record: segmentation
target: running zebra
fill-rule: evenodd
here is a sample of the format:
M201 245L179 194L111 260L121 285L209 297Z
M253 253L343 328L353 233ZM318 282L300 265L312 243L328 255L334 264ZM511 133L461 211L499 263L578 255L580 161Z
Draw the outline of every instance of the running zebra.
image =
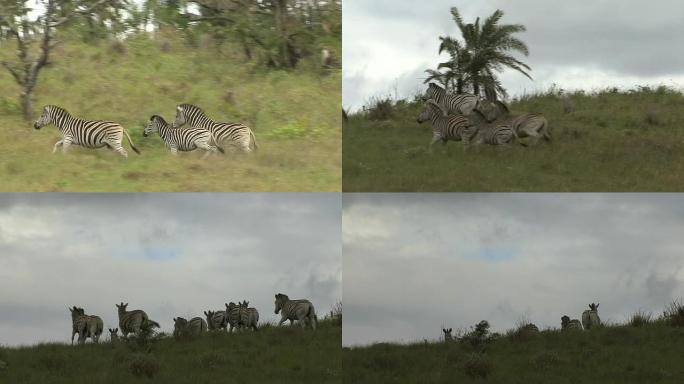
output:
M316 329L317 319L314 307L309 300L290 300L288 296L284 294L279 293L275 295L275 314L281 313L281 318L278 325L280 326L287 320L289 320L291 325L296 319L304 329L309 324L314 331Z
M472 132L468 118L458 115L449 115L433 100L428 100L425 104L425 108L422 113L418 116L417 121L420 124L430 120L432 127L432 139L429 145L430 151L435 143L441 140L444 146L449 141L463 141L465 146L469 142Z
M74 337L75 333L79 335L78 340L78 344L84 344L88 336L94 343L98 343L99 338L103 331L103 322L100 317L92 315L86 315L83 308L75 307L69 308L72 318L72 330L71 343L73 346Z
M197 336L207 331L208 328L207 323L205 320L199 317L195 317L189 320L181 317L173 318L174 324L174 329L173 336L177 338L187 336Z
M229 332L233 332L233 329L237 328L238 330L241 326L241 310L240 305L234 303L233 301L229 303L224 303L226 308L225 312L226 314L226 321L230 327L229 328Z
M257 309L249 307L249 302L245 300L241 303L239 303L240 323L241 327L251 328L255 331L258 330L257 326L259 315Z
M587 330L601 326L601 321L598 315L597 310L599 306L599 303L595 304L593 303L589 305L590 310L585 310L582 314L582 323L583 327Z
M34 124L34 128L38 130L47 125L53 124L58 128L62 135L62 139L55 143L53 149L53 153L57 152L57 147L62 146L62 153L66 153L71 144L78 145L89 148L99 148L107 146L127 158L129 153L121 146L124 133L131 147L136 153L140 154L140 152L133 144L127 130L120 125L110 121L98 121L86 120L73 117L63 108L53 105L48 105L43 108L41 116Z
M203 311L206 317L206 321L208 326L208 330L219 330L221 329L226 330L228 322L227 321L226 311L219 310L215 311L208 310L210 311Z
M197 127L206 129L210 131L218 142L225 142L238 147L247 153L252 151L251 144L253 143L254 150L258 149L255 136L252 130L248 127L239 123L230 123L216 122L207 117L205 113L197 106L190 104L182 104L177 106L176 118L172 128L179 128L186 124L192 127Z
M469 130L470 136L470 142L475 145L485 144L494 145L504 145L512 143L517 137L513 122L509 119L501 119L490 123L480 111L475 109L468 118L470 126Z
M561 317L561 329L564 330L583 330L583 328L581 322L577 319L573 319L571 320L569 316L565 315Z
M474 109L478 107L480 100L478 96L471 94L464 93L462 94L447 94L444 88L441 87L434 83L430 83L427 91L423 98L423 101L434 100L445 110L448 115L457 114L468 116Z
M142 310L126 311L128 303L123 303L119 304L115 304L118 310L119 326L125 339L129 333L137 334L146 327L159 327L158 323L149 319L148 315Z
M208 156L211 152L219 152L224 153L224 149L217 145L212 145L212 142L217 143L212 133L203 128L173 129L160 115L153 115L144 130L143 135L145 137L157 132L171 152L174 156L179 151L192 151L198 148L204 149L206 153L204 157Z

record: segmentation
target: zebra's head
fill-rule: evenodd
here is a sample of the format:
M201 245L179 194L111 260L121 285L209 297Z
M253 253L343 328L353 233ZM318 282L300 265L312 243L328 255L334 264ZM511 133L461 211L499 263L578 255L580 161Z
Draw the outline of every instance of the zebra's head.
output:
M445 90L436 84L434 83L430 83L426 92L422 97L422 100L425 101L436 98L436 96L441 95L445 93Z
M70 311L72 315L72 319L74 319L85 314L83 308L78 308L80 307L73 306L73 308L69 308Z
M433 99L428 99L425 103L424 109L418 117L416 121L420 124L430 120L435 116L444 116L447 114L440 105Z
M174 324L174 329L179 330L177 329L182 329L187 325L187 321L185 318L179 317L177 318L173 318Z
M597 312L598 306L599 308L599 303L593 304L595 303L591 303L590 305L589 303L589 307L591 311L596 312Z
M446 329L443 328L443 331L445 340L452 340L452 328Z
M215 313L215 312L210 310L208 311L204 311L204 313L206 317L207 322L211 322L211 318L212 320L213 316Z
M275 295L275 314L278 314L279 312L282 308L287 300L289 300L288 296L284 294L279 293Z
M154 133L159 133L160 126L164 127L168 126L167 122L159 115L152 115L148 123L143 132L143 136L146 137Z
M180 127L188 122L190 116L196 116L204 114L200 108L191 104L181 104L176 107L176 118L173 124L174 129Z
M118 338L118 328L113 328L115 329L109 328L108 329L110 333L110 339L113 340L117 340Z
M48 106L44 106L41 115L38 120L34 122L34 129L38 130L47 125L53 122L53 112L56 107L51 105L46 105Z
M119 304L115 304L118 310L118 313L121 314L125 313L128 305L128 303L124 303L122 302Z
M570 320L569 316L565 315L561 317L561 322L562 328L564 328L569 324Z

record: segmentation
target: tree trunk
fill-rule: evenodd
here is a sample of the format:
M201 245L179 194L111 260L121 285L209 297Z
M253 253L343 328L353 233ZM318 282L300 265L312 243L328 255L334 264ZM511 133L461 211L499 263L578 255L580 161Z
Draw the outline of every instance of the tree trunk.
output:
M33 118L33 104L32 97L33 89L25 89L21 91L20 99L22 108L23 116L26 121L31 121Z

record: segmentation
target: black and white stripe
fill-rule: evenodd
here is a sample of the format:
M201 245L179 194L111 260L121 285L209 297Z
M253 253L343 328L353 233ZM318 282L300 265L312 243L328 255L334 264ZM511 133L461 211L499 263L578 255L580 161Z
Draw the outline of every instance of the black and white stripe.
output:
M229 326L229 332L231 332L235 329L240 329L241 325L241 310L240 305L234 303L233 301L229 303L224 303L226 308L225 312L226 314L226 321Z
M158 323L149 319L148 315L142 310L126 311L128 303L122 303L120 304L115 304L118 310L119 326L124 337L126 337L130 333L138 334L143 327L159 327Z
M275 314L281 313L281 318L279 322L279 326L287 320L289 320L291 325L296 319L303 328L309 324L314 331L316 328L317 318L313 304L308 300L290 300L288 296L284 294L279 293L275 295Z
M227 321L226 311L219 310L215 311L208 310L210 311L204 311L206 318L207 325L209 330L219 330L221 329L226 330L228 322Z
M128 157L127 151L123 148L122 143L123 135L125 134L132 149L139 154L140 152L133 144L127 131L120 125L110 121L86 120L73 117L64 109L60 107L52 105L48 105L43 108L41 116L34 124L34 129L39 129L49 124L53 124L58 128L62 135L62 139L57 142L53 148L53 153L57 152L57 147L62 146L62 152L66 153L70 145L78 145L89 148L94 148L109 147L125 157Z
M509 144L517 139L516 131L512 119L501 119L490 123L480 111L475 109L469 117L470 125L469 131L470 133L470 142L475 145L485 144L494 145L504 145Z
M197 127L206 129L210 131L218 142L233 145L248 153L252 151L252 143L255 151L258 147L255 136L252 130L248 127L240 123L226 123L213 121L197 106L190 104L182 104L177 106L176 120L173 125L174 128L179 128L186 124L191 127Z
M457 114L468 116L478 105L480 100L478 96L471 94L464 93L462 94L449 94L441 87L434 83L430 83L427 92L423 98L424 102L430 99L434 100L445 110L448 115Z
M249 306L249 302L246 300L239 304L240 324L241 327L251 328L255 331L259 330L257 327L259 316L257 309Z
M113 344L115 344L119 342L118 332L118 328L113 328L115 329L109 328L110 336L110 342Z
M432 139L429 145L431 149L436 142L441 141L444 145L449 141L462 141L467 144L472 134L470 130L470 123L467 117L459 115L448 115L433 99L426 101L424 111L418 116L417 121L420 124L430 120L432 128Z
M564 330L583 330L583 328L581 322L577 319L573 319L571 320L569 316L565 315L561 317L561 329Z
M176 155L178 151L192 151L199 148L203 149L208 152L205 156L213 152L224 152L223 148L217 145L213 145L216 141L212 133L204 128L197 128L173 129L160 115L153 115L144 130L143 134L144 138L156 132L161 138L172 153Z
M73 345L74 335L79 334L78 343L81 344L85 343L86 339L90 338L94 343L98 343L99 338L103 331L103 322L100 317L92 315L86 315L83 308L75 307L69 308L72 318L72 331L71 342Z
M585 330L588 330L592 328L601 327L601 321L599 317L597 311L600 303L593 304L589 304L589 310L585 310L582 314L582 324Z
M203 319L199 317L195 317L189 320L181 317L173 318L174 322L174 331L173 333L174 337L197 336L207 331L208 327L207 322Z

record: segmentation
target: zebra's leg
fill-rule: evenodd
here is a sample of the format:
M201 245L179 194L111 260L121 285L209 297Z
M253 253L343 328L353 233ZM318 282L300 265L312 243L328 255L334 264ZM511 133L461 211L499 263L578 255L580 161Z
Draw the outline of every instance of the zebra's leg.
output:
M53 147L53 154L56 153L57 150L59 146L61 146L63 143L63 139L55 143ZM73 340L73 336L72 334L72 338Z
M129 157L127 151L123 147L121 142L111 141L106 141L106 144L115 151L125 158Z
M70 138L67 137L62 140L61 150L62 154L66 154L72 142Z
M432 139L429 145L429 147L428 149L431 154L432 152L432 148L435 143L440 140L441 140L441 137L437 135L433 135Z
M76 333L76 331L74 330L72 330L71 343L73 346L74 337Z

